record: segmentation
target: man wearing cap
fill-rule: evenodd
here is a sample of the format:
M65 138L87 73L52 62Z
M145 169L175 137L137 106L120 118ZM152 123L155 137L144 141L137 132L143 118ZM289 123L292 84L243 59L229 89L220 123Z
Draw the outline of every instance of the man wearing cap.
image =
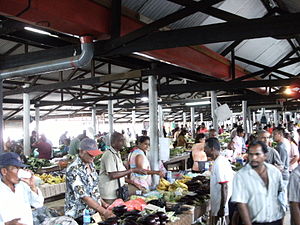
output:
M33 173L30 170L29 177L31 172L31 178L18 178L21 177L19 172L20 168L27 167L20 160L19 155L13 152L8 152L0 155L0 171L1 175L0 186L0 225L33 225L33 220L31 206L35 208L42 207L44 199L41 192L35 185Z
M98 212L103 216L107 218L113 215L110 211L106 209L109 205L101 199L98 187L99 178L97 173L93 162L95 157L103 153L97 149L97 143L93 139L85 138L80 143L80 148L78 157L75 160L67 169L66 176L66 187L67 185L65 204L65 215L69 216L73 218L80 224L82 224L82 218L84 209L89 209L91 214Z

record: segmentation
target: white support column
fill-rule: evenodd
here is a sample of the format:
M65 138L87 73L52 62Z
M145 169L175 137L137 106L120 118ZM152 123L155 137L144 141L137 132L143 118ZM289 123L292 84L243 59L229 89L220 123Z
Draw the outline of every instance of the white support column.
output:
M255 110L252 114L253 124L256 123L256 113Z
M275 127L278 127L278 115L277 110L274 110L273 112L273 116Z
M148 78L149 92L149 108L150 128L150 159L151 169L154 170L159 170L159 153L158 134L158 119L157 110L158 106L157 101L158 96L157 91L157 80L155 76L149 76ZM159 180L159 176L153 176L153 183L154 185L158 184Z
M37 137L39 137L39 127L40 115L40 111L39 107L36 107L35 110L35 130L37 134Z
M203 113L200 113L200 126L203 121Z
M253 133L253 125L251 117L251 111L248 107L247 113L249 124L249 129L248 129L250 133Z
M159 137L164 137L163 130L163 126L164 122L163 117L163 110L161 105L158 105L158 111L159 127Z
M24 154L27 156L29 156L31 152L30 139L30 133L29 129L30 119L30 102L29 93L23 93L23 144ZM27 84L23 87L26 88L30 86Z
M245 133L249 133L248 129L247 128L247 101L242 101L242 108L243 124L243 128L245 132Z
M186 125L186 112L183 112L183 127L187 126Z
M136 136L135 124L136 122L136 112L135 107L133 107L132 114L132 126L133 132L132 137L135 138Z
M213 128L218 131L218 122L216 114L214 112L217 107L217 96L215 91L213 91L209 92L211 93L211 115L213 124Z
M109 128L109 137L112 135L114 130L113 125L113 102L112 100L108 100L108 112ZM109 139L109 144L110 142L110 138Z
M193 107L191 107L191 114L190 112L191 118L191 132L193 139L195 136L195 108Z
M4 80L0 79L0 155L3 151L4 153L4 148L3 131L4 126L3 113L3 81Z
M92 107L92 121L93 133L93 137L95 137L97 133L97 124L96 111L96 107L94 104Z

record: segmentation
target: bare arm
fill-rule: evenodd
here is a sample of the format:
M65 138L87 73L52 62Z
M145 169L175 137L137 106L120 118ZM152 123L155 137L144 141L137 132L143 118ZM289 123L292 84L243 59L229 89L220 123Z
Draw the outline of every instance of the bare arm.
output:
M118 179L126 176L130 174L131 173L146 174L147 174L146 170L141 169L137 168L132 168L134 169L131 169L123 171L109 172L108 175L110 178L111 179Z
M105 216L107 213L106 214L106 209L103 207L96 201L92 198L88 196L86 196L81 199L91 208L95 210L101 214L101 215Z
M137 155L135 159L136 167L136 168L141 169L143 169L144 159L142 155ZM146 169L147 175L155 175L153 174L158 175L163 176L163 175L161 171L147 170Z
M250 217L249 210L247 204L243 203L237 203L238 209L240 216L242 219L244 225L252 225L252 223Z
M300 225L300 206L299 202L290 202L291 211L291 215L293 219L294 225Z
M224 211L227 198L228 194L228 187L227 183L220 183L221 187L221 199L220 206L218 214L218 216L224 216L225 214L225 212Z
M290 161L290 165L296 163L298 161L299 157L296 155L294 155L292 159Z

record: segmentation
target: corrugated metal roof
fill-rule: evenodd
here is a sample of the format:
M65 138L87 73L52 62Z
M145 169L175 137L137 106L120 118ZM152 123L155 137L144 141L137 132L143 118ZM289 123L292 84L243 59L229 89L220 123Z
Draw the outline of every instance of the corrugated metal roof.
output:
M236 55L268 66L272 66L278 62L278 61L292 50L290 44L285 40L280 40L272 38L263 38L259 39L245 40L236 47ZM176 11L182 8L182 6L172 3L166 0L145 0L139 1L129 0L125 0L121 3L126 7L127 7L153 20L156 20ZM267 11L260 0L226 0L214 6L222 10L244 17L249 19L262 17L266 15ZM170 28L177 29L224 22L223 20L198 12L174 23L169 25ZM216 52L220 53L233 42L223 42L219 43L207 44L206 46ZM294 74L299 72L300 63L283 68L281 70ZM240 62L236 63L251 72L259 70L257 67ZM230 54L226 57L230 58Z

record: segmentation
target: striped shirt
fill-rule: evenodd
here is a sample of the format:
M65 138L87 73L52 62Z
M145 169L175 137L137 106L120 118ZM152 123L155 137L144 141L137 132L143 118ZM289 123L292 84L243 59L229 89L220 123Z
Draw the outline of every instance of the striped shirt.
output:
M290 202L299 202L300 204L300 165L297 165L299 166L295 168L291 174L290 177L288 188L288 198Z
M238 203L243 203L247 204L249 211L250 217L252 222L263 223L276 221L284 217L284 213L281 208L280 203L278 199L279 194L282 190L282 176L279 170L271 164L265 163L267 170L269 183L267 188L262 179L252 167L248 164L237 173L234 178L233 183L233 188L232 201Z

